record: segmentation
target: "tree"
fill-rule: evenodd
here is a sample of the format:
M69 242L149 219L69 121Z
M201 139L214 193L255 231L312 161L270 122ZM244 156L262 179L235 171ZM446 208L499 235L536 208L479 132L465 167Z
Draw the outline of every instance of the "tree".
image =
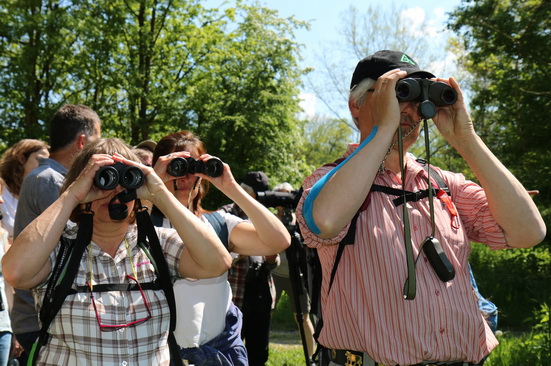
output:
M5 0L0 7L0 111L2 111L2 131L0 138L14 142L24 137L31 138L42 138L46 132L45 120L50 116L55 108L53 101L57 98L63 88L70 84L70 74L73 66L71 62L73 47L78 37L78 21L69 8L54 0L35 1Z
M312 171L324 164L332 162L341 157L351 139L353 131L348 125L346 121L332 118L327 118L322 116L316 115L307 122L304 127L304 135L306 139L303 149L305 160L311 168Z
M378 50L387 49L402 50L412 56L426 70L442 75L454 67L438 61L447 59L445 38L442 30L431 28L423 12L419 8L409 9L392 6L388 8L369 6L365 12L361 12L357 7L351 6L341 15L343 27L340 31L340 40L329 45L318 54L320 64L318 75L323 75L315 79L315 72L309 80L309 84L315 91L316 95L327 107L332 117L347 124L349 129L357 131L349 116L348 100L351 75L358 61ZM430 151L433 163L452 169L464 170L465 166L456 155L449 155L449 145L441 138L434 125L429 121ZM424 139L423 135L410 151L420 157L426 156ZM350 135L343 135L342 138L350 138Z
M377 6L369 6L363 14L356 6L350 6L341 16L343 26L340 32L341 36L339 40L331 43L319 53L317 57L320 61L319 74L324 75L319 78L323 82L317 82L311 77L310 84L318 97L328 108L332 113L333 117L344 120L350 120L348 111L348 99L351 75L358 61L379 50L388 49L401 50L414 57L416 61L426 69L431 69L429 65L446 57L444 49L435 44L435 37L431 37L431 32L423 16L416 16L417 23L413 22L402 7L391 6L388 10ZM356 129L351 120L349 126Z
M514 1L495 0L466 1L450 15L449 27L458 34L466 51L460 62L472 76L469 86L473 93L471 104L473 120L476 121L477 131L501 160L521 181L529 189L537 189L540 193L534 197L542 211L548 227L551 222L551 170L549 164L549 141L551 137L551 125L548 121L551 108L551 62L551 38L549 34L551 23L551 3L546 0Z
M86 104L98 111L102 120L103 135L120 137L132 145L146 138L157 139L174 131L189 129L199 134L207 142L210 152L219 156L233 167L237 178L249 170L265 170L275 181L286 180L303 174L304 162L299 153L302 142L301 123L296 116L299 111L298 88L301 76L307 71L298 67L299 46L294 40L294 29L308 25L293 18L280 18L276 11L261 7L244 5L239 1L223 9L207 9L197 0L110 0L34 1L10 0L0 6L0 14L5 15L0 24L0 64L5 72L0 75L0 107L5 117L0 123L5 128L3 137L5 145L12 144L23 136L46 137L50 115L63 103ZM36 35L40 42L30 43L28 34ZM27 124L21 124L28 114L32 116ZM20 128L21 134L9 133Z

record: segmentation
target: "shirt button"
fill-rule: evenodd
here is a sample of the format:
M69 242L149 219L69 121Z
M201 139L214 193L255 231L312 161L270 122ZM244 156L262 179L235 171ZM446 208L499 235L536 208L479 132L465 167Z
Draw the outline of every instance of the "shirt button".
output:
M439 296L440 292L439 290L435 290L436 297L437 296Z
M122 333L123 331L124 333L125 328L120 328L122 329L117 330ZM126 362L126 361L125 360L125 362Z
M441 334L445 333L445 329L444 328L440 328L440 332Z
M127 366L128 364L128 362L126 361L122 361L121 364L123 366Z

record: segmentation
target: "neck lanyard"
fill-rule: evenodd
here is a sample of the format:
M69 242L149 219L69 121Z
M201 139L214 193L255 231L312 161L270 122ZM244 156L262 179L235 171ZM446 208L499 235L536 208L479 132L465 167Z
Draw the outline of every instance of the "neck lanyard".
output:
M90 280L89 282L91 290L93 290L93 275L92 254L92 243L90 240L89 249L89 266ZM126 238L124 240L127 253L127 258L129 259L131 268L135 279L137 280L137 275L133 262L130 249L129 244Z
M403 198L403 211L404 233L404 240L406 256L408 276L404 284L403 293L404 299L409 300L414 300L416 293L416 281L415 266L413 252L413 246L411 240L410 224L406 196L404 193ZM399 158L402 180L402 186L404 189L405 175L405 169L403 149L403 141L401 124L398 128L398 136Z

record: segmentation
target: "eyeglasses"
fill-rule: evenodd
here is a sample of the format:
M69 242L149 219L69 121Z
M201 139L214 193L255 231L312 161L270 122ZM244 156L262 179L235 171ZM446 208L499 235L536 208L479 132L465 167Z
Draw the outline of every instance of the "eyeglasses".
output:
M140 284L133 276L127 275L126 277L135 282L138 287L148 313L148 315L144 318L140 319L124 324L114 325L110 325L102 324L96 305L95 300L90 282L88 284L90 291L91 300L94 308L97 321L101 331L106 332L110 332L125 328L139 325L144 323L152 317L149 305L147 301L146 297Z

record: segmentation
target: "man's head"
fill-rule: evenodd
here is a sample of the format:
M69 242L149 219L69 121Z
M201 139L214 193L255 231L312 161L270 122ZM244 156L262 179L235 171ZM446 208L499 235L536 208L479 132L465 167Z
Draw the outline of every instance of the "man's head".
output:
M65 148L76 141L79 141L79 150L88 143L97 140L100 136L101 122L99 117L95 111L88 107L83 105L64 105L55 113L51 121L50 128L50 150L52 153Z
M251 171L246 174L242 181L241 186L250 194L256 199L257 192L263 192L269 190L268 176L264 172L260 171Z
M157 144L155 141L151 140L145 140L136 145L135 148L140 149L146 150L152 152L150 153L154 153Z
M420 69L416 61L403 52L387 50L376 51L373 55L367 56L358 63L353 73L350 85L349 105L351 103L358 108L363 106L373 86L379 77L392 70L399 69L406 72L408 77L429 78L436 77L431 73ZM360 127L358 116L353 113L352 115L354 122L359 129Z

